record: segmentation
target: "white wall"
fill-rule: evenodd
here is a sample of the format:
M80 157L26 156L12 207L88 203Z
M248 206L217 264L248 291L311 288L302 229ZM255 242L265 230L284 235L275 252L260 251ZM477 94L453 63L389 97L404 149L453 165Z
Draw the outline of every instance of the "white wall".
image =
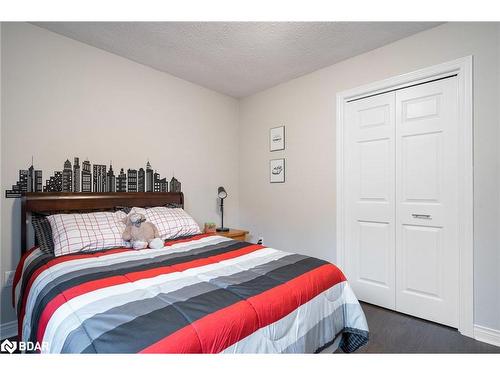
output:
M263 236L266 244L289 251L296 251L333 261L336 259L335 244L336 176L335 139L336 93L354 87L468 55L474 55L474 147L475 169L474 174L475 230L474 234L475 288L475 323L500 330L500 265L499 261L500 221L499 125L499 75L500 69L498 24L459 23L442 25L280 85L242 100L240 104L240 223L251 231L254 237ZM268 163L271 158L286 157L286 184L269 184ZM272 153L268 150L268 128L286 125L286 150Z
M2 283L4 271L14 269L20 253L20 205L18 199L4 199L4 191L17 181L19 168L27 168L33 154L36 166L44 170L44 179L49 177L47 172L61 169L65 159L75 156L89 157L91 162L106 164L112 159L114 169L144 166L147 157L161 174L170 178L173 170L182 183L187 209L200 224L206 221L220 221L217 211L216 190L219 185L225 186L230 196L226 201L227 224L238 227L238 126L238 102L231 98L114 55L28 24L20 23L4 23L2 33L2 103L1 172L2 186L1 267ZM10 304L10 289L2 287L1 323L16 319Z

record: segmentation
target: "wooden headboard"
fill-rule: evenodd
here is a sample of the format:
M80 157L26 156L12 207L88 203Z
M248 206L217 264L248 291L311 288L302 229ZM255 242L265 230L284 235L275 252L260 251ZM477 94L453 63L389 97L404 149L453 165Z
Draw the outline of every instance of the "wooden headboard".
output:
M25 193L22 197L21 230L21 248L23 253L27 250L28 238L28 226L31 225L31 217L33 213L69 213L86 212L112 209L119 206L130 207L146 207L159 206L171 203L178 204L184 207L184 197L182 192L177 192L117 193L59 193Z

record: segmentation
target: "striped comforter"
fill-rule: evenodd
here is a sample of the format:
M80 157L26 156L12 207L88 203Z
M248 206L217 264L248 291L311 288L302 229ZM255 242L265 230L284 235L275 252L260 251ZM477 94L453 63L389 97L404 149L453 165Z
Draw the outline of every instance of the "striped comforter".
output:
M341 334L339 347L345 352L352 352L368 341L368 328L361 308L340 270L326 261L213 235L198 235L188 238L167 242L164 248L139 250L121 249L104 250L92 253L78 253L57 257L42 252L36 248L26 253L16 270L14 296L21 340L41 343L42 352L61 353L249 353L317 352L328 346Z

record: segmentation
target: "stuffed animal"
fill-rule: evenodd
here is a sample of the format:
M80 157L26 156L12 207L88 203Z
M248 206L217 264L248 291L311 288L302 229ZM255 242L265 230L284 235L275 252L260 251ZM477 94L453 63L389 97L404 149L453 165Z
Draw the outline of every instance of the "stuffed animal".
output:
M159 233L155 225L150 222L146 222L146 219L144 215L140 213L130 213L124 220L126 227L122 237L125 241L130 241L133 248L136 250L144 249L148 247L154 249L162 248L164 246L164 242L159 237Z

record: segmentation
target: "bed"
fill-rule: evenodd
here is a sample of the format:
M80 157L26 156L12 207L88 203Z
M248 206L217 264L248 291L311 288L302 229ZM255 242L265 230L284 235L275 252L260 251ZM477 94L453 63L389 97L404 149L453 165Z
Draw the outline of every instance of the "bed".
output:
M14 280L13 299L18 316L19 338L24 341L35 342L42 353L308 353L321 352L336 342L341 351L352 352L368 342L368 329L364 313L341 271L334 265L322 260L211 234L199 234L191 236L166 240L164 248L137 250L118 248L56 256L41 251L36 245L22 255ZM112 193L108 194L80 193L27 193L22 201L23 249L28 242L28 227L31 214L35 212L78 212L109 209L118 206L152 206L173 203L184 205L183 193Z

